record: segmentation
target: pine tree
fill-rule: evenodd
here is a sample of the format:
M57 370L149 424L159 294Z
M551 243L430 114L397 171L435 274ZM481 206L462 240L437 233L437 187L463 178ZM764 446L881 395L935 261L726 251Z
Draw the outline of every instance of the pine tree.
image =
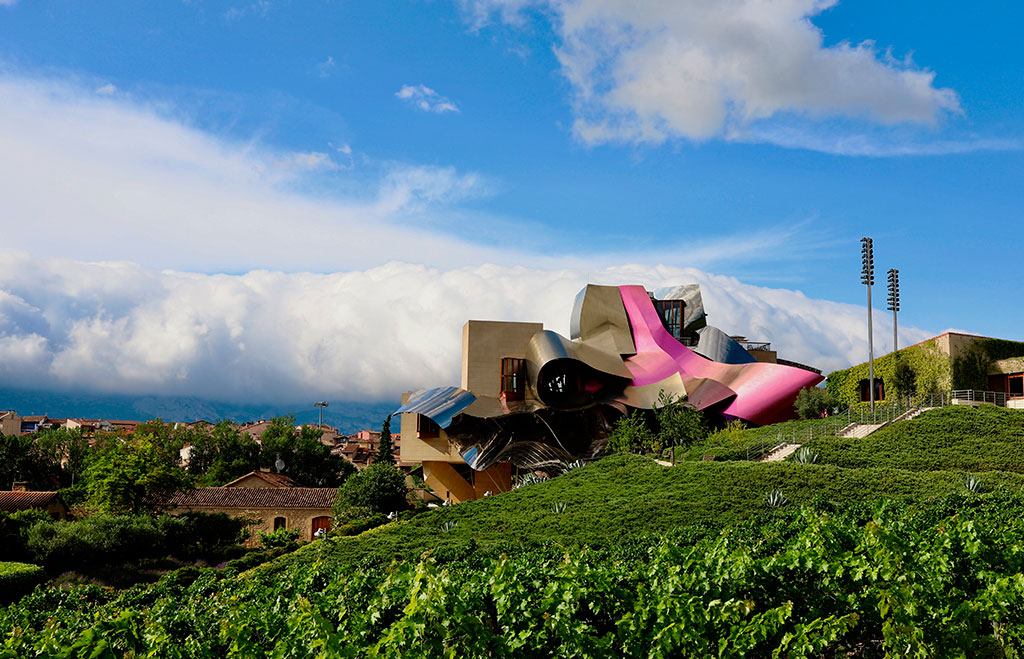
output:
M386 463L394 465L396 462L393 452L392 440L390 427L392 415L389 414L382 424L382 429L376 458L376 462Z

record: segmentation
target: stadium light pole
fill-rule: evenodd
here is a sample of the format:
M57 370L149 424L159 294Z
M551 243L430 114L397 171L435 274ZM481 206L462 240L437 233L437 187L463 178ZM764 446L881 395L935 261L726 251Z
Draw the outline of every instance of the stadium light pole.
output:
M319 426L322 430L323 422L323 408L329 405L329 403L325 401L318 401L313 404L319 408Z
M887 309L893 313L893 318L894 354L898 351L898 326L897 313L900 309L899 288L899 269L888 269L888 297L887 299L888 305Z
M871 289L874 282L873 249L873 240L869 237L861 238L862 246L862 266L861 281L867 288L868 347L869 353L869 397L872 414L874 413L875 406L873 364L873 341Z

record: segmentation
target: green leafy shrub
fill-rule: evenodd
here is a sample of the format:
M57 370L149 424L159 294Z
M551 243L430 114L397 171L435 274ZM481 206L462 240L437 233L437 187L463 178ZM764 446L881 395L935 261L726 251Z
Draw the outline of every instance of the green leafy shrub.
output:
M350 520L332 530L332 535L344 537L358 535L368 530L381 526L389 521L388 516L381 513L374 513L364 518Z
M344 511L354 506L364 507L380 513L386 513L407 509L407 491L404 474L394 466L388 463L378 462L370 465L361 471L348 477L338 492L335 504L335 517L344 516Z
M640 410L634 410L616 421L609 437L608 445L611 450L622 453L631 453L638 454L647 453L653 450L656 440L656 436L649 426L644 412Z
M140 558L163 556L169 554L187 558L237 544L242 538L243 521L222 514L214 515L193 513L177 517L166 515L156 517L145 515L93 515L77 521L43 520L32 525L25 534L25 548L34 561L56 569L74 569L95 564L112 564Z
M283 528L272 532L260 532L259 537L261 544L264 548L271 548L288 546L297 542L299 531L296 529L287 529Z
M816 419L825 416L831 408L835 407L835 401L826 389L815 387L810 387L799 390L794 406L800 419Z
M47 577L45 572L40 566L19 562L0 562L0 603L4 604L15 601L32 590L36 586L44 582Z

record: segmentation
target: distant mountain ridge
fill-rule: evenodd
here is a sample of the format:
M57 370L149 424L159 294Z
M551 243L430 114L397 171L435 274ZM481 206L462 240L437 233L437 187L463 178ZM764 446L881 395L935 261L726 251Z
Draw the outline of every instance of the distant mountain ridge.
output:
M158 417L166 421L229 420L237 422L253 421L291 414L295 415L297 423L316 423L319 418L319 411L310 402L306 408L301 403L261 404L242 404L207 400L194 397L105 395L83 393L38 391L0 388L0 410L16 410L21 416L45 414L55 418L97 418L121 420L147 420ZM372 403L360 402L330 401L330 405L324 409L324 422L338 428L340 432L350 434L365 429L379 430L383 419L401 404L397 401Z

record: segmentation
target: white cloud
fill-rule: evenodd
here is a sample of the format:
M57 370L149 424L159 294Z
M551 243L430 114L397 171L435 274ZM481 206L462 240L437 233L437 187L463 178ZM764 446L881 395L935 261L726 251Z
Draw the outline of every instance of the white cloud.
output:
M504 20L521 15L527 7L542 7L552 14L561 42L556 53L574 92L575 132L586 142L623 141L656 143L678 137L700 140L718 137L773 118L808 117L814 119L846 117L888 126L905 123L931 125L948 113L960 112L958 96L952 89L935 87L935 73L880 53L873 42L825 44L823 33L811 22L814 17L838 3L834 0L580 0L462 0L476 25L496 11Z
M14 6L20 0L0 0L0 6L4 6L9 7Z
M325 61L318 64L316 68L318 77L327 78L331 76L336 67L336 63L333 56L328 56Z
M107 83L96 89L96 93L102 95L107 95L107 96L115 94L118 90L116 86L110 83Z
M373 266L385 258L463 264L498 256L498 250L427 230L434 204L466 197L480 178L470 172L395 163L376 163L353 172L350 162L344 169L326 151L281 152L253 143L234 142L205 133L125 96L96 96L95 91L58 82L0 76L0 196L4 201L2 228L5 246L79 259L121 260L127 257L151 266L238 272L268 265L284 269L327 270ZM416 218L407 212L412 203Z
M395 94L398 98L408 102L419 109L425 111L437 113L454 112L459 112L458 107L446 97L441 96L434 90L423 85L405 85Z
M390 259L452 267L489 262L543 267L604 265L624 262L679 263L708 268L724 263L773 261L820 242L822 232L799 222L767 227L762 233L680 238L675 244L660 241L644 251L615 245L606 254L580 247L578 238L519 218L497 218L483 212L464 210L458 204L487 195L501 184L481 174L448 167L374 161L343 143L327 143L328 150L281 151L213 136L170 117L165 104L159 112L142 103L138 94L96 95L93 86L82 88L58 82L0 76L0 197L3 201L2 233L5 247L80 260L132 260L152 267L237 273L262 267L321 272L372 267Z
M700 283L711 322L729 333L770 341L781 356L830 370L863 360L866 351L862 307L811 299L796 291L758 287L692 269L627 265L591 270L573 268L547 269L485 265L444 270L398 262L352 272L319 274L255 271L240 275L211 275L147 269L132 263L91 263L30 257L22 253L0 250L0 376L8 386L70 388L113 393L185 395L232 401L287 402L317 396L353 400L395 399L409 388L458 383L462 324L468 319L534 320L566 335L574 296L585 283L644 284L650 289L689 282ZM901 341L906 345L928 337L928 332L903 327ZM880 320L875 337L887 336ZM875 350L885 350L880 338Z

